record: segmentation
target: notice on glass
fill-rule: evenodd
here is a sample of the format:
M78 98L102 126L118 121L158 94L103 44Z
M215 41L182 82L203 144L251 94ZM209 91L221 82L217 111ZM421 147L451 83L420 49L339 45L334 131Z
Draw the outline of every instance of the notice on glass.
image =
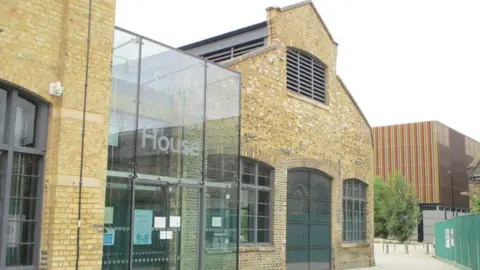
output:
M452 229L454 228L450 229L450 246L453 247L454 245L454 229Z
M170 216L170 221L169 219L170 224L169 224L171 228L179 228L181 224L181 217L179 216Z
M114 211L113 207L105 207L104 214L104 224L113 224L113 217Z
M134 216L134 245L150 245L152 241L152 234L153 214L153 210L141 210L135 209Z
M165 228L166 226L166 218L164 217L155 217L154 222L154 228Z
M450 248L450 229L445 229L445 246L446 248Z
M173 235L173 232L171 231L160 231L160 239L164 240L171 239L172 239Z
M108 229L104 234L103 243L103 245L110 246L114 245L115 233L116 232L112 229Z
M221 217L212 217L212 227L221 227L222 225L222 221Z

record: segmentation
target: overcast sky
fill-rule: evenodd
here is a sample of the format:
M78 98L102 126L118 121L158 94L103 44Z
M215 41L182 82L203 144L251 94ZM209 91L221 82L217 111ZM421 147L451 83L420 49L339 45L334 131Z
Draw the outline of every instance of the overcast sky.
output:
M314 3L335 39L339 43L337 67L337 72L345 82L368 119L372 126L386 125L418 121L437 120L475 139L480 140L480 0L313 0ZM194 0L172 1L150 0L117 0L116 25L144 35L161 42L176 47L207 38L266 20L266 8L270 6L285 6L298 2L294 0Z

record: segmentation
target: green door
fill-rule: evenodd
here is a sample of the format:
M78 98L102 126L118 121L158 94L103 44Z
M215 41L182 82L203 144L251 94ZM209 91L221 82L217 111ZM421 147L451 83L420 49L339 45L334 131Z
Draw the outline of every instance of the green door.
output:
M330 224L331 206L331 180L325 175L318 171L303 169L295 169L288 172L287 213L287 248L286 261L288 270L319 270L330 269L331 255L331 228Z

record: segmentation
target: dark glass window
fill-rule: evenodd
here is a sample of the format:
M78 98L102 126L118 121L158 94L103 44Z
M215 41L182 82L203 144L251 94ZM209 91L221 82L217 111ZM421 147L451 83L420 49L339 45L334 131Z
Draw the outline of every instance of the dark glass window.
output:
M242 185L241 194L241 224L240 241L246 243L267 243L271 242L270 236L272 212L272 168L264 164L248 159L241 159L241 166Z
M41 167L45 153L46 121L48 114L48 106L41 102L35 102L36 98L28 96L24 93L12 88L0 89L0 227L1 231L6 232L6 237L0 244L5 250L5 256L0 258L0 269L7 267L17 267L38 265L39 244L36 240L39 233L38 223L41 219L40 215L41 211ZM35 129L41 127L39 131Z
M366 241L366 195L367 185L358 179L349 179L344 181L343 192L344 196L343 203L343 242L361 242Z
M319 102L326 103L326 70L324 65L320 61L308 54L289 47L287 50L287 88L292 91L310 98Z

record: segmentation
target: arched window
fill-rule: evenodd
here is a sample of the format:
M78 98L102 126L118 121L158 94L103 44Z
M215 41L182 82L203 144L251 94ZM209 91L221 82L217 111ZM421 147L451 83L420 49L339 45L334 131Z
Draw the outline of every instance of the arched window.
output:
M367 198L366 200L367 185L363 182L357 179L348 179L344 181L343 192L343 242L361 242L366 241L366 227L367 223L366 216Z
M0 244L0 250L5 250L4 257L0 258L0 268L18 266L28 266L39 265L39 242L43 189L43 163L46 147L46 132L48 112L48 105L36 98L16 89L0 85L0 232L7 238L2 238Z
M250 159L241 158L241 197L240 215L241 221L240 226L240 241L244 243L267 243L271 242L272 210L272 190L273 168L267 165Z
M292 91L308 97L319 102L326 103L326 72L324 64L319 61L319 60L308 54L292 48L287 48L287 88Z

